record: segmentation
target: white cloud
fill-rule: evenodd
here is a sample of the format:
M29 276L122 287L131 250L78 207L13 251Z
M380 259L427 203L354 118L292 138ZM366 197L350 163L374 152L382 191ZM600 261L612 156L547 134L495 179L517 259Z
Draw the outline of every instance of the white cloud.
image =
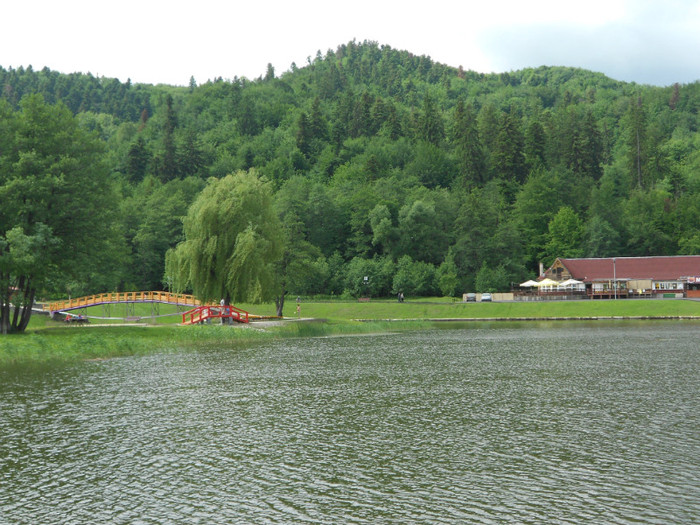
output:
M672 2L626 2L625 11L601 24L587 25L578 23L573 17L560 24L534 24L495 28L480 40L480 45L487 50L488 60L499 70L513 70L529 66L550 65L575 66L602 72L618 80L664 85L680 82L685 83L700 79L700 72L696 58L700 48L700 36L695 28L700 27L700 12L697 8L700 2L680 1Z
M359 0L347 5L318 0L238 2L200 1L128 0L109 4L85 0L12 2L3 7L3 29L0 33L0 66L33 66L36 70L44 66L63 72L81 71L138 82L187 84L191 74L201 83L209 78L243 76L254 78L265 73L267 63L272 63L278 73L288 70L293 61L302 66L308 57L353 40L372 40L417 54L424 54L446 64L484 72L512 70L543 65L563 65L592 69L622 80L662 84L700 80L696 57L700 54L700 0L589 0L585 3L562 0L523 0L459 1L436 0L429 2Z

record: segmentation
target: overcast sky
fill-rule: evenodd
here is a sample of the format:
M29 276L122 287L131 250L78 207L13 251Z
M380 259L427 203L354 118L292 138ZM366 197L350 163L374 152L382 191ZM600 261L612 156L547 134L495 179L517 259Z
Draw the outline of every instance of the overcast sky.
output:
M270 62L278 75L289 70L293 61L301 67L320 50L324 53L354 39L359 42L370 40L419 55L427 55L440 63L485 73L511 71L544 65L578 67L603 73L615 79L663 86L700 80L700 0L421 0L360 0L337 2L326 0L192 0L121 0L115 3L92 0L32 0L7 2L0 10L0 66L6 68L32 65L36 71L46 66L62 73L81 72L135 82L187 85L192 75L199 84L219 76L229 80L236 76L253 79L264 74Z

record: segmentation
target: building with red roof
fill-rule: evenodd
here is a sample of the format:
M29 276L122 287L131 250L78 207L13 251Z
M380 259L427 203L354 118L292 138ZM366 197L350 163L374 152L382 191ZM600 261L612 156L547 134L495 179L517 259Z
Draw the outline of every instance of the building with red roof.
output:
M692 256L660 256L638 257L590 258L569 259L565 258L557 258L550 268L546 270L541 278L548 278L558 282L573 279L585 283L586 294L592 298L669 296L700 297L700 255Z

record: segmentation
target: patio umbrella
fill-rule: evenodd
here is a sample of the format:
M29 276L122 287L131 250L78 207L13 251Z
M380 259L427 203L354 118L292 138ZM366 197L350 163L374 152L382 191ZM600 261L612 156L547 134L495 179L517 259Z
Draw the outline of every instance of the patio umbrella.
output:
M536 281L532 280L527 280L529 281L524 282L519 285L521 287L533 287L538 285L538 283Z
M575 279L569 279L560 283L559 282L559 286L571 286L583 284L583 282Z
M558 282L548 278L547 278L543 280L539 282L538 282L536 286L541 288L542 287L547 287L547 286L551 287L556 286L559 284Z

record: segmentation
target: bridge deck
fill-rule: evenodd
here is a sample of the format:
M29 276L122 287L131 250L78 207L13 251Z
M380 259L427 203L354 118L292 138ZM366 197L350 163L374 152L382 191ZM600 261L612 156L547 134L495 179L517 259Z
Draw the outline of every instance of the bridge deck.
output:
M192 295L171 293L172 292L154 291L147 291L145 292L120 292L99 294L50 303L44 306L44 311L57 312L62 312L99 305L121 303L156 303L171 304L187 306L198 306L202 303Z

